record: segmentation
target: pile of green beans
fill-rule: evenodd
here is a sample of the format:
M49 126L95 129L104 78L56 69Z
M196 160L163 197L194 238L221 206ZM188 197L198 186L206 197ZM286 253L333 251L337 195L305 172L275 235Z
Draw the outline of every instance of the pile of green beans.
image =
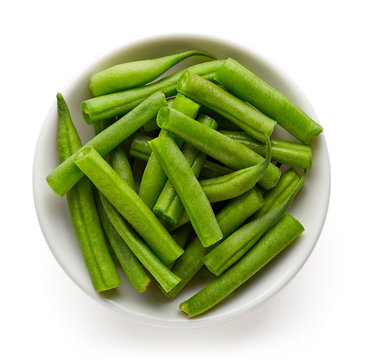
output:
M91 75L89 86L93 97L82 102L81 109L85 122L94 127L95 136L82 145L63 96L57 93L58 130L57 145L60 163L47 177L48 184L57 195L66 197L74 230L92 285L98 293L120 286L119 270L124 272L136 291L145 292L153 279L165 297L171 300L184 295L185 289L196 275L204 285L199 292L180 304L180 309L190 317L200 315L216 305L249 279L304 231L303 226L288 212L312 165L312 140L322 132L322 127L282 94L233 59L219 60L200 50L190 50L177 54L115 65ZM177 63L196 55L202 62L157 80L164 73ZM271 137L275 126L281 126L303 143Z

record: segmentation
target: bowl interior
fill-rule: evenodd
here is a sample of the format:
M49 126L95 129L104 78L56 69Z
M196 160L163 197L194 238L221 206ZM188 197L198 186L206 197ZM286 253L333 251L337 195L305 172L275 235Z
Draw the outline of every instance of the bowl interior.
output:
M180 327L192 327L208 325L242 315L281 289L296 273L302 266L310 254L320 234L327 211L330 187L330 175L328 154L324 134L313 142L313 166L309 173L304 187L295 200L290 211L305 227L305 232L300 238L249 281L214 309L195 319L187 319L178 308L179 304L199 290L206 282L195 280L182 292L178 298L171 302L164 297L153 283L144 294L138 293L129 283L128 279L121 273L122 285L117 289L102 295L94 291L88 276L73 230L68 212L66 198L58 198L47 185L45 178L58 164L56 141L57 137L56 100L52 105L46 118L39 137L35 155L33 177L34 197L39 221L46 240L55 257L65 271L76 284L97 301L133 319L156 325ZM197 49L209 52L219 58L233 57L267 82L287 96L316 120L316 115L304 95L289 77L268 62L240 46L216 39L189 36L156 38L126 46L113 52L87 68L62 91L68 104L75 124L84 143L93 136L92 127L85 124L81 116L80 105L81 101L90 97L88 86L88 79L93 72L118 63L140 59L152 58L193 49ZM172 73L191 64L197 60L189 59L171 69ZM276 135L285 139L294 139L282 129L276 129Z

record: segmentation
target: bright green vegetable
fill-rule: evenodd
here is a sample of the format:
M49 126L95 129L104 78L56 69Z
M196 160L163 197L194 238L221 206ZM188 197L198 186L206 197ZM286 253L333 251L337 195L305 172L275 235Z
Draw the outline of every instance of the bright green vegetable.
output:
M204 262L207 268L213 273L218 276L222 274L227 269L242 257L261 237L287 210L291 205L294 198L303 185L305 177L304 174L295 187L285 200L273 209L262 216L244 225L207 254L204 259Z
M140 262L136 257L117 232L111 223L102 204L101 200L99 194L96 197L96 202L103 228L108 238L111 245L112 249L118 260L123 270L130 281L137 291L144 292L150 283L150 279L145 272ZM104 201L108 201L105 198Z
M171 225L175 225L184 208L179 196L176 192L174 187L170 180L167 180L159 196L153 209L154 213L166 223ZM198 177L206 157L206 155L195 148L190 144L186 143L183 148L182 152L188 163L191 167L195 176ZM199 122L214 129L217 129L217 123L209 117L201 114L198 120Z
M152 132L156 130L160 130L159 126L157 124L156 117L150 121L143 126L143 133L147 133ZM175 99L175 97L170 97L167 101L168 106L172 106L173 103Z
M101 198L103 206L114 228L125 242L130 249L149 272L156 280L165 291L169 291L175 287L180 281L179 277L169 270L161 261L150 249L140 237L138 236L127 222L103 196Z
M105 241L98 214L94 201L92 188L89 180L85 178L76 185L67 195L67 201L74 230L87 268L93 285L96 291L99 292L114 288L120 285L121 282L110 254ZM70 114L64 99L60 93L57 93L57 102L59 122L58 129L58 152L61 163L81 148L81 142L70 116Z
M173 185L182 202L194 229L203 246L207 247L217 242L222 238L222 234L217 222L213 211L209 202L192 170L178 146L170 136L162 136L149 142L150 146L157 157L164 171Z
M289 214L285 213L273 228L262 237L260 241L249 251L249 253L219 277L192 297L180 304L180 309L191 317L201 314L213 307L221 301L255 274L301 234L304 230L303 226L293 217Z
M273 88L233 59L229 58L224 63L219 69L215 75L215 79L231 92L243 100L247 101L259 110L274 119L284 128L302 142L306 143L313 138L317 136L322 132L323 128L306 114L283 94Z
M74 160L76 164L94 184L98 189L116 209L134 228L146 242L160 259L166 264L170 264L182 254L183 250L176 244L167 231L141 199L129 186L92 147L87 147L78 153Z
M312 162L312 149L310 145L301 144L294 142L277 139L271 139L272 151L272 160L295 167L299 167L307 169L311 168ZM264 156L266 152L266 149L264 145L253 138L249 135L243 132L231 131L219 131L223 134L241 143L250 148L260 155Z
M194 55L198 55L213 58L208 54L201 51L189 51L181 53L153 59L130 62L117 65L111 67L96 73L91 76L90 81L90 88L91 92L94 96L98 96L133 88L146 84L154 80L175 65L185 59Z
M230 173L234 171L221 165L213 162L207 159L206 160L203 165L200 175L201 178L208 179L219 177Z
M143 125L155 116L160 108L166 106L165 95L160 92L152 95L125 116L107 128L84 145L80 150L69 157L47 176L47 182L56 194L62 196L72 188L83 176L83 174L74 163L74 157L83 149L92 146L102 157L131 135Z
M153 139L153 138L149 136L142 134L137 133L134 137L132 142L131 145L129 153L131 157L139 159L143 161L148 161L151 154L151 150L149 144L147 143Z
M219 212L216 218L223 234L224 238L228 236L241 225L254 213L263 205L263 200L260 194L254 189L253 189L239 197L230 201L226 207ZM182 256L177 261L172 270L175 274L181 278L181 283L166 295L170 299L174 299L199 270L203 265L203 258L209 249L203 247L198 238L195 238L188 246Z
M177 84L177 90L181 93L202 105L206 106L230 120L235 124L252 136L260 141L264 142L266 137L269 137L273 132L276 122L252 107L232 95L225 90L211 82L187 70L181 77Z
M267 149L268 147L266 158L263 162L248 168L243 169L217 178L209 179L200 181L201 186L211 204L212 203L222 201L234 198L246 192L250 189L254 187L257 182L262 178L271 161L271 145L269 140L267 137Z
M142 199L151 210L153 208L165 184L167 177L159 161L153 152L150 157L146 166L144 172L140 185L139 194ZM196 118L199 108L198 104L180 94L178 94L173 103L172 108L176 109L191 118ZM173 135L171 136L180 148L184 141ZM168 132L165 130L160 130L159 137L167 136Z
M167 228L169 232L171 232L190 222L189 216L188 215L186 211L184 210L179 217L177 222L174 226L172 225L167 224L166 227Z
M189 237L193 231L191 224L187 223L171 233L172 238L173 238L180 247L184 248L189 238Z
M158 114L157 120L160 127L173 133L190 143L196 148L226 165L231 168L238 170L261 163L265 159L250 149L234 140L222 134L215 130L201 124L173 109L166 107L160 110ZM259 184L267 189L271 188L275 186L281 174L280 170L272 164L270 164Z
M95 135L97 135L111 125L118 119L114 118L112 119L107 120L94 124L93 126Z
M182 70L151 84L137 88L111 94L101 96L86 100L82 102L82 111L85 122L90 124L105 120L117 116L122 116L128 112L144 100L144 99L158 91L162 91L167 97L175 95L177 93L176 86L177 81L185 70ZM222 65L223 60L216 60L195 65L189 68L191 71L212 79L218 67Z
M196 277L202 280L206 280L214 275L208 270L206 266L202 266L199 271L195 274Z

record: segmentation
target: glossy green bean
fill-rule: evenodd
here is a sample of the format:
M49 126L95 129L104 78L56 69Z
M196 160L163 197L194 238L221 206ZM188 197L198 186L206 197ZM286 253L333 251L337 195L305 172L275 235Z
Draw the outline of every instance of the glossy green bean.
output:
M91 146L103 156L105 155L119 144L126 139L142 126L146 122L155 117L158 111L161 107L166 106L165 95L160 92L152 95L125 116L104 130L88 142L79 150L64 161L47 176L47 182L56 194L62 196L68 191L83 177L83 173L74 163L74 158L78 152L87 147Z
M230 294L261 269L301 234L304 230L303 226L293 217L289 214L285 213L272 229L265 234L249 252L249 253L219 277L192 297L180 304L180 309L191 317L201 314L208 310L217 304Z
M217 242L222 238L222 234L217 222L211 206L191 168L177 145L170 136L164 136L155 139L149 142L151 148L158 159L164 171L171 182L180 198L189 217L192 225L203 246L207 247Z
M311 168L312 162L312 150L311 146L294 142L271 138L272 152L272 159L281 163L282 164L287 164L294 167L298 167L307 169ZM249 135L243 132L231 131L219 131L223 134L243 144L264 157L266 150L264 145L253 138Z
M135 232L127 222L116 210L105 197L101 197L103 206L108 216L108 217L115 229L130 249L149 272L164 290L165 291L171 291L180 281L179 277L167 268L162 262L150 249L140 237Z
M202 105L206 106L232 121L235 124L252 136L260 141L264 142L266 137L269 137L273 132L276 122L244 102L235 97L222 88L188 70L178 79L177 88L178 92L181 93Z
M305 176L304 174L297 185L283 202L262 216L244 225L207 254L204 258L204 263L209 270L217 276L221 275L222 273L242 257L261 237L287 210L291 205L294 198L303 185Z
M94 201L92 188L89 180L85 178L76 185L67 195L67 201L73 226L84 261L94 288L98 292L104 291L119 286L121 282L110 254L105 241L98 214ZM58 144L58 150L60 162L64 161L70 156L81 148L81 142L73 123L67 106L65 101L61 94L57 94L57 103L59 123L57 140Z
M95 185L98 189L116 209L134 228L146 242L160 259L166 264L170 264L182 254L183 250L176 244L167 231L158 220L152 212L135 192L128 185L92 147L86 147L74 159L75 163Z
M89 99L82 102L82 112L84 120L89 124L95 123L101 121L117 116L122 116L131 110L144 100L144 99L158 91L162 91L167 97L175 95L177 93L176 86L177 81L185 70L182 70L151 84L137 88ZM219 66L223 64L223 60L216 60L194 65L189 68L191 71L212 79Z
M159 161L154 153L152 153L146 165L140 185L139 194L141 198L146 204L152 210L167 180L167 177ZM180 94L178 94L171 107L175 109L194 119L197 115L199 108L198 104ZM179 148L183 145L183 140L176 136L172 135L173 139L177 144ZM159 138L168 135L167 131L162 129L159 134Z
M220 211L216 217L224 238L228 236L233 232L249 218L254 213L263 205L263 200L260 194L254 189L253 189L239 197L230 201L226 207ZM203 265L203 258L209 249L203 247L198 238L195 238L188 246L182 256L177 261L172 270L175 274L181 278L181 282L171 291L165 295L170 299L174 299L183 289Z
M97 194L96 198L96 202L102 225L111 245L112 249L118 260L125 274L137 291L144 292L151 281L145 272L140 262L117 232L110 221L104 208L101 199L102 195Z
M160 130L159 126L157 124L156 117L150 121L143 126L143 131L144 133L148 133L152 132L156 130ZM175 99L175 97L170 97L167 101L168 106L172 106L173 103Z
M167 180L159 196L153 209L154 213L166 223L174 226L177 222L179 217L184 209L184 207L171 181ZM191 167L195 176L198 177L206 157L206 154L201 152L190 144L186 143L183 148L182 152L188 163ZM217 122L205 115L200 115L198 121L204 125L217 130Z
M209 128L171 108L166 107L160 110L157 118L159 126L175 134L191 144L196 148L226 165L231 168L238 170L263 162L263 158L252 150L232 139L224 135L213 129ZM281 174L279 169L271 163L259 183L259 184L267 189L271 188L275 186Z
M267 137L267 152L265 160L263 162L248 168L242 169L220 177L211 179L201 180L200 184L211 204L212 203L222 201L234 198L243 194L255 186L258 181L262 178L271 161L271 145L269 140Z
M171 232L190 222L189 216L188 215L186 211L184 210L181 214L179 218L178 219L177 223L175 225L171 225L167 224L166 227L167 228L169 232Z
M317 136L322 132L323 128L284 95L272 87L233 59L228 58L216 73L215 79L231 92L243 100L250 103L262 112L275 120L284 128L302 142L306 143L313 138Z
M234 171L219 164L213 162L207 159L206 160L203 165L200 175L201 178L205 179L209 179L219 177L230 173Z
M143 60L130 62L116 65L95 73L91 76L89 85L91 92L94 96L99 96L137 87L144 85L156 79L173 66L187 58L196 55L203 56L212 58L212 56L202 51L193 51L195 50L153 59Z

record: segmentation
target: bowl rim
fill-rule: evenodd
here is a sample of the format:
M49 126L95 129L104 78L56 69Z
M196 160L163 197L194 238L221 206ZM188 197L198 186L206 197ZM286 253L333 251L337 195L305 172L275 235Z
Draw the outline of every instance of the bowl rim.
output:
M98 303L107 307L115 312L141 324L146 324L158 327L179 328L197 328L215 325L242 317L274 296L289 283L302 268L312 253L318 241L323 229L329 208L331 189L331 168L328 147L324 134L320 135L324 143L326 163L327 185L327 193L325 205L325 209L322 215L321 225L309 251L307 255L299 265L289 271L286 277L253 300L254 304L247 306L246 310L241 307L215 315L209 318L199 317L186 321L157 319L126 310L120 307L118 309L110 302L101 300L99 296L92 296L74 277L62 263L51 244L47 239L47 233L45 229L38 199L39 195L39 187L36 176L37 172L37 160L40 149L40 141L45 130L47 122L51 114L55 112L56 106L54 101L49 109L42 124L37 140L33 158L32 175L32 182L33 198L38 221L43 235L49 249L60 266L77 287ZM269 61L256 49L232 41L226 38L221 37L189 33L179 33L167 35L162 34L148 37L140 37L139 39L127 42L103 54L99 54L80 71L71 76L62 88L63 94L68 94L75 83L77 83L92 69L97 67L101 64L108 58L115 56L124 51L132 47L139 47L151 42L155 42L179 40L185 40L206 41L220 43L230 46L239 50L264 64L288 83L302 99L308 108L312 111L314 120L319 122L314 109L302 90L286 71L273 61Z

